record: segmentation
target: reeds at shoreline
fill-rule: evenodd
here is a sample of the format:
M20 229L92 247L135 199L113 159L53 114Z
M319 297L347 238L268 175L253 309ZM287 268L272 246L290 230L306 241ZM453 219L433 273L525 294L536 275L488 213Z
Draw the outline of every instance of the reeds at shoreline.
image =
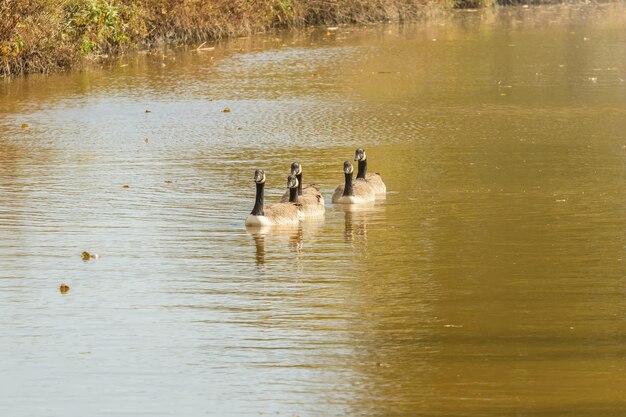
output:
M46 73L71 68L87 57L119 54L136 47L149 47L170 42L192 43L255 33L278 27L302 27L308 25L332 25L346 23L366 23L378 21L393 21L412 20L435 8L445 9L457 6L456 0L306 0L43 0L0 0L0 76L6 77L30 73Z

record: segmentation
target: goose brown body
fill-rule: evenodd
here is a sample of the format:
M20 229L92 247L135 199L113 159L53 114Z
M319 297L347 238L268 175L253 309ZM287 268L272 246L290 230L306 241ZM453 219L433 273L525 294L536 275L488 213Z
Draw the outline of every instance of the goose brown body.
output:
M365 181L367 182L377 195L378 198L380 194L381 195L386 194L386 186L383 181L379 173L368 173L365 177Z
M353 196L343 196L345 188L345 184L339 185L335 190L332 197L332 202L335 203L354 204L371 202L375 201L375 193L370 185L365 180L355 180L352 185L353 187Z
M263 215L249 215L246 220L246 226L267 226L290 225L298 224L303 217L301 211L295 204L289 203L278 203L272 205L264 206Z

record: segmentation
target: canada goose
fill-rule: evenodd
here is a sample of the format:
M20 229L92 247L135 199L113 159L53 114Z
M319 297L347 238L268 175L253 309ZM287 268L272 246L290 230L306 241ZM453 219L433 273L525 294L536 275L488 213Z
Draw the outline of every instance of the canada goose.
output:
M350 161L345 161L343 169L345 176L345 184L338 186L335 191L332 197L332 202L342 204L356 204L372 202L375 200L375 193L369 184L364 180L357 180L353 181L353 167Z
M357 180L365 180L372 188L377 195L386 194L386 186L383 181L379 173L367 173L367 163L365 149L360 148L355 151L355 156L354 160L358 161L358 165Z
M254 208L245 221L246 226L267 226L290 225L298 224L303 217L303 215L298 205L293 203L280 203L268 206L264 206L264 187L266 178L263 170L256 170L254 179L256 184L256 196ZM297 202L297 193L298 181L295 176L291 175L288 178L288 186L290 190L292 199Z
M302 175L302 166L297 162L293 162L291 166L291 175L295 175L298 180L298 202L305 217L314 217L323 215L325 212L325 206L324 199L317 187L313 185L309 185L303 186ZM289 196L290 192L288 191L281 197L281 203L287 202L291 202Z

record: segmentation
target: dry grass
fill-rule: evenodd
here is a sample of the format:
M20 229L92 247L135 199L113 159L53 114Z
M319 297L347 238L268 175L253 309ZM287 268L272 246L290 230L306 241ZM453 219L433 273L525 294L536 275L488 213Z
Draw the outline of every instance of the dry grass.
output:
M32 72L47 72L60 68L66 67L76 60L75 54L72 47L62 36L62 28L63 24L55 1L35 0L31 1L11 0L0 0L0 75L11 75Z
M71 67L84 57L119 53L134 46L170 42L193 42L254 33L276 27L298 27L321 24L360 23L389 20L413 20L433 4L447 6L450 0L333 0L73 0L0 0L0 77L35 72L47 72Z

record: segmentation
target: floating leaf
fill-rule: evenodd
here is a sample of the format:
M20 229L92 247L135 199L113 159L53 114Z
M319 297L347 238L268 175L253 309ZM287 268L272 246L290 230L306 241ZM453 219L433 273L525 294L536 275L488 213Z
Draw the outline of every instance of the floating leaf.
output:
M24 123L21 125L22 130L23 129L28 128L29 126L28 124Z
M99 257L99 255L97 254L92 254L86 251L83 251L81 255L81 258L86 261L93 259L97 260Z
M223 109L222 112L227 113L231 112L231 109L228 107L227 107Z
M68 285L64 284L61 284L59 288L61 293L64 294L66 294L69 290L70 289Z
M129 185L123 185L122 188L128 189L129 187Z

